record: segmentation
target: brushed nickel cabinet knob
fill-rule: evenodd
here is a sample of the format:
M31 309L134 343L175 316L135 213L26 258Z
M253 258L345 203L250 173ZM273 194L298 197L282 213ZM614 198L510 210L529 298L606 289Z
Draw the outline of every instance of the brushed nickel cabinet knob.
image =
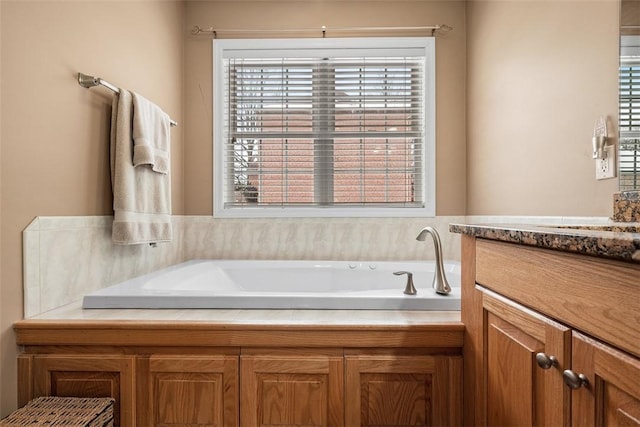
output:
M536 354L536 361L539 367L546 370L546 369L550 369L552 367L557 367L558 365L558 361L556 357L547 355L546 353L541 352Z
M566 385L573 389L577 389L581 387L588 387L589 382L586 376L582 374L577 374L571 370L565 370L563 373L563 379Z

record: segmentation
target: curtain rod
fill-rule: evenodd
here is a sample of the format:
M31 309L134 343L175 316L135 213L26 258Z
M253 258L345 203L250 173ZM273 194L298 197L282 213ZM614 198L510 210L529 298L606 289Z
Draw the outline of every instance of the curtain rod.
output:
M90 76L82 73L78 73L77 79L79 85L83 87L88 88L94 87L100 85L105 87L116 93L120 93L119 88L112 84L99 77ZM177 122L170 118L170 126L177 126Z
M433 37L437 31L448 32L454 29L450 26L445 24L440 25L428 26L383 27L331 27L323 26L319 28L285 29L219 29L211 27L207 28L202 28L196 25L191 29L191 34L195 35L206 34L211 34L216 39L219 33L256 33L260 34L277 33L298 33L319 32L324 39L327 32L382 32L405 31L430 31Z

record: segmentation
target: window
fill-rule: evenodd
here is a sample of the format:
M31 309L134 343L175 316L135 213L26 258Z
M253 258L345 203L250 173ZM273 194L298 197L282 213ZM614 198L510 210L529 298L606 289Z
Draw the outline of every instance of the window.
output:
M622 36L622 42L619 75L619 130L620 134L619 147L619 190L635 190L640 189L640 46L640 40L638 36Z
M214 214L219 217L305 216L433 216L435 212L435 143L434 38L369 38L363 39L214 40L214 177Z

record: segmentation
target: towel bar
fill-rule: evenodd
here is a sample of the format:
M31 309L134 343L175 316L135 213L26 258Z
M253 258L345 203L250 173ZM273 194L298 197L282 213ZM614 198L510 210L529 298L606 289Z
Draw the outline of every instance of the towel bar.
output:
M78 84L83 87L88 88L94 87L100 85L105 87L111 90L116 93L120 92L119 88L112 84L106 81L101 78L88 75L82 73L78 73ZM177 126L177 122L171 119L170 120L171 126Z

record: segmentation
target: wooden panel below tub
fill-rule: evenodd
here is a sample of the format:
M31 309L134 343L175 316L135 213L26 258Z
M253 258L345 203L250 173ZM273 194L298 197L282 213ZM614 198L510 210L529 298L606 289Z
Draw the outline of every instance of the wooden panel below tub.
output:
M459 425L461 392L452 386L461 382L461 357L464 328L460 322L407 325L236 325L201 322L53 321L23 320L15 325L18 343L22 345L22 353L19 357L18 392L22 401L70 388L79 379L85 394L110 392L117 400L120 410L121 425L146 427L156 425L254 426L257 419L273 425L339 425L344 418L344 397L355 392L345 392L344 363L346 356L353 360L395 360L400 377L388 376L365 365L365 383L378 383L376 378L383 378L380 392L386 395L400 382L413 384L412 398L426 402L424 375L430 372L434 360L448 362L434 365L440 379L432 382L434 394L443 397L429 413L447 425ZM206 396L206 401L190 400L188 405L175 406L186 395ZM257 404L242 409L237 396L244 396ZM309 405L306 397L320 396L325 405ZM399 420L416 419L416 414L395 413ZM394 419L382 418L394 426ZM381 375L373 379L369 374ZM369 407L368 414L376 412Z
M398 347L462 347L464 326L459 322L400 326L372 325L350 325L334 326L312 325L228 325L222 324L178 322L170 323L164 322L94 321L74 321L22 320L14 325L18 345L53 346L76 345L80 343L86 346L129 346L242 347L371 347L393 348Z

